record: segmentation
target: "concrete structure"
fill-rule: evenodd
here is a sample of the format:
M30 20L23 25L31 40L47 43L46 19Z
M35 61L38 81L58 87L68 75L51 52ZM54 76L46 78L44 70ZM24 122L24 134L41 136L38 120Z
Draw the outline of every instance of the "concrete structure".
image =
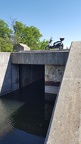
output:
M40 65L44 65L48 64L52 65L50 64L57 65L65 65L68 57L69 50L64 50L60 51L56 50L58 51L49 50L51 51L27 51L18 53L16 52L12 53L11 58L12 56L12 63L15 64L31 64L35 65L33 64Z
M12 53L12 62L13 64L18 64L18 65L21 64L25 66L23 69L23 73L27 68L26 67L30 67L33 66L33 69L32 69L32 74L31 74L31 70L27 70L27 72L24 72L28 74L29 73L29 75L26 75L27 76L27 78L25 78L25 81L27 80L28 81L28 77L29 77L29 80L31 82L31 78L30 77L32 77L32 76L29 76L30 74L32 75L33 73L40 73L41 72L42 68L40 68L44 66L45 68L42 69L46 72L44 72L45 74L44 75L45 75L45 98L46 100L54 102L59 90L59 87L61 82L62 81L63 73L64 73L65 64L65 65L68 57L69 50L62 50L62 51L59 51L57 50L58 51L50 50L50 51L28 51L28 52L26 51L25 52L21 52L21 53ZM35 75L34 77L37 77L37 79L41 79L40 75L39 78L38 78L38 76ZM38 70L37 69L35 70L35 67L37 67L38 66ZM19 79L23 79L23 77ZM26 85L28 82L26 82ZM23 75L24 76L24 74ZM26 69L25 68L26 68ZM28 68L29 69L29 68ZM30 71L30 72L29 71ZM35 71L35 72L34 72ZM33 81L32 81L33 82Z
M45 142L45 144L80 144L81 142L81 42L73 42L71 46L70 52L68 58L68 50L66 51L37 51L33 51L21 53L12 53L10 56L10 53L0 53L0 89L1 95L8 92L16 90L20 88L25 87L24 86L41 79L45 80L44 79L44 69L48 69L46 71L46 78L45 76L46 83L50 83L50 85L56 82L57 85L60 80L61 83L59 91L57 90L58 95L55 106L54 107L49 126ZM53 89L49 90L49 91L54 93ZM67 66L64 68L65 64ZM66 63L67 60L67 65ZM43 66L46 65L45 67ZM64 71L64 76L63 74Z
M58 96L55 107L54 107L50 123L46 139L45 144L81 144L81 42L73 42L71 46L71 48L65 70L62 82Z
M59 90L60 86L63 76L65 68L65 65L45 65L45 99L49 101L54 102Z
M19 75L18 66L16 65L12 65L11 62L11 53L3 52L1 52L0 55L0 95L2 95L6 93L10 93L9 92L17 90L19 87Z
M15 49L13 50L17 52L21 51L26 50L26 51L31 49L26 45L22 43L18 44L16 44L13 49Z
M48 64L52 63L51 67L55 67L55 65L58 65L59 67L64 65L64 67L67 60L68 54L70 52L66 51L61 51L63 52L58 51L54 52L56 51L33 51L27 52L27 51L23 53L7 53L1 52L0 55L0 95L2 95L19 89L19 87L22 87L32 83L33 82L34 82L40 79L45 77L43 76L47 74L44 74L45 70L47 71L47 67L49 67L49 65L45 67L44 65L50 63ZM58 75L57 77L59 77L59 76L60 73L56 74ZM49 58L51 57L51 59ZM25 64L24 62L25 60ZM50 57L49 56L50 54ZM47 78L46 79L47 81Z

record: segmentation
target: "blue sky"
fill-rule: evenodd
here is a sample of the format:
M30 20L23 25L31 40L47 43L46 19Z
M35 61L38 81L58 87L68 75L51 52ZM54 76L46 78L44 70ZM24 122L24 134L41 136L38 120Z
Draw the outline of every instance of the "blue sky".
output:
M36 26L39 29L41 34L43 35L43 39L49 40L49 39L52 35L54 41L58 40L61 36L65 37L64 45L66 46L70 46L71 42L74 41L80 41L81 39L81 0L1 0L0 3L0 19L2 19L9 24L10 22L10 18L15 19L18 21L20 21L29 26L34 25L32 26Z

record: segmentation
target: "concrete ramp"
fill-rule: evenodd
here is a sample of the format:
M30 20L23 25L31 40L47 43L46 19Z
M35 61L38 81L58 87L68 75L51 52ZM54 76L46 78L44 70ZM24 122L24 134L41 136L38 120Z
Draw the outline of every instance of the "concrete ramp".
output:
M81 144L81 42L73 42L71 45L71 47L68 59L65 70L64 75L60 89L57 100L56 105L53 111L49 127L46 139L45 144Z

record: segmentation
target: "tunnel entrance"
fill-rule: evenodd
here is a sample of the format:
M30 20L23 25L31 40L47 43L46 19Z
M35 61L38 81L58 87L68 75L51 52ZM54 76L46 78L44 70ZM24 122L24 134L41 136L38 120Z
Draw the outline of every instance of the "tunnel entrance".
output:
M19 67L19 88L21 88L28 85L41 79L44 85L44 77L45 69L44 65L32 65L22 64L24 65L20 64Z
M1 141L0 139L1 144L5 144L5 142L14 144L18 142L20 144L26 143L33 144L33 143L38 144L44 144L44 142L48 128L49 123L52 111L54 104L46 100L45 99L45 66L43 65L19 65L19 90L16 91L10 94L6 94L5 96L1 97L0 101L0 105L3 109L2 110L2 114L1 112L0 117L3 117L3 119L4 120L0 121L0 135Z

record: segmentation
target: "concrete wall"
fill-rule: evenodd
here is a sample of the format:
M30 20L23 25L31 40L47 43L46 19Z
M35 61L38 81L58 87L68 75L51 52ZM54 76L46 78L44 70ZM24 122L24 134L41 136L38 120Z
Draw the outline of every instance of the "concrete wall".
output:
M59 66L61 65L57 66L59 65L45 65L45 98L48 100L53 102L55 99L59 91L59 89L63 76L65 68L65 65L61 66L63 65Z
M8 93L17 89L18 89L19 85L18 82L19 84L18 79L19 79L18 76L19 75L18 72L18 66L16 65L12 65L11 62L11 53L5 52L7 53L3 52L0 52L0 95L2 95L6 93Z
M56 106L54 107L50 123L46 139L45 144L81 144L81 42L73 42L71 46L71 47L68 59L65 70L62 82L58 96L56 103Z
M12 63L15 64L33 64L34 66L34 64L38 65L36 64L41 65L51 64L58 65L65 65L68 57L69 51L69 50L56 51L54 50L50 51L52 50L48 51L50 50L46 51L42 50L44 51L38 51L34 50L36 51L29 51L23 52L25 51L18 53L16 52L11 54L12 59Z

